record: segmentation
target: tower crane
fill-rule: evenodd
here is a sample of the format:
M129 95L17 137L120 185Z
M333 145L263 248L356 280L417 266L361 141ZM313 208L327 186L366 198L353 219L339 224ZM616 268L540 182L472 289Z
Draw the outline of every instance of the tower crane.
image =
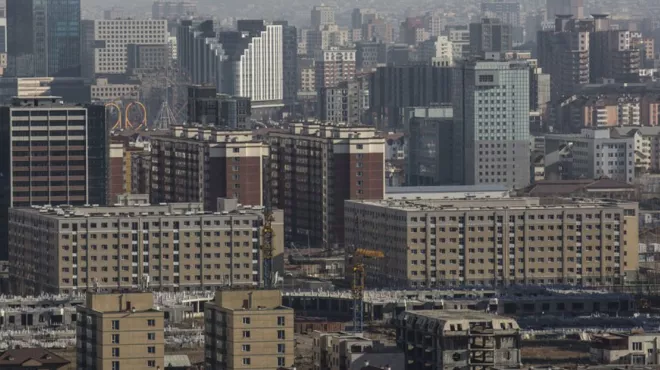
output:
M364 300L365 272L364 259L377 259L384 258L384 255L382 251L357 248L353 254L353 278L352 287L353 309L353 331L359 333L363 331L364 327Z

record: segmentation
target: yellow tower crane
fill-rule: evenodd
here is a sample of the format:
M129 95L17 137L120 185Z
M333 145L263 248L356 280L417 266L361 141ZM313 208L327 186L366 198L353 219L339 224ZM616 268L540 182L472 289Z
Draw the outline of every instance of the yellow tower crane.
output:
M364 328L364 299L365 277L365 272L364 259L377 259L384 258L384 255L382 251L357 248L353 254L353 278L352 287L353 309L353 330L356 332L362 332Z

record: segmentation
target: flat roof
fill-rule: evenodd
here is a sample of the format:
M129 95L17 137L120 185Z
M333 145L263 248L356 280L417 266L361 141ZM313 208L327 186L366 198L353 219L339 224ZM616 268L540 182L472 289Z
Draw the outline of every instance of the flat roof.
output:
M502 192L510 190L506 186L500 185L457 185L453 186L410 186L388 187L386 189L386 194L393 193L391 194L414 193L444 193L467 192L467 193L474 192Z
M414 311L406 311L410 314L448 321L468 320L469 321L487 321L495 319L500 320L512 320L514 319L504 316L496 315L484 312L469 310L418 310Z

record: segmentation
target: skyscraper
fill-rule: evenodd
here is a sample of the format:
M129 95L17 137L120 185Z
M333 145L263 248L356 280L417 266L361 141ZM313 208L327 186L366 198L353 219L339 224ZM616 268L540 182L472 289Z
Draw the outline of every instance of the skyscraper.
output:
M530 78L530 69L528 61L472 60L463 62L455 71L453 107L456 134L455 141L462 142L454 167L455 177L467 185L489 184L499 184L514 188L521 188L528 185L530 180L529 132Z
M297 95L298 81L298 43L297 30L295 26L289 25L288 21L277 21L273 24L282 26L282 55L283 59L282 63L283 73L283 97L285 105L291 108L295 103Z
M28 99L15 99L12 105L0 108L0 190L0 246L4 246L7 239L8 209L12 207L24 207L49 204L53 205L64 204L76 205L93 204L105 204L107 195L108 130L105 119L105 107L101 105L92 105L85 107L60 103L59 99L48 97L32 97ZM7 250L0 248L0 259L7 259Z
M485 52L505 52L513 49L513 40L512 27L510 24L506 24L501 20L497 18L483 18L480 23L470 23L470 48L473 56L478 56Z
M320 5L313 8L311 12L311 27L314 29L319 29L327 25L335 25L335 9L330 6Z
M501 19L504 23L512 25L514 27L518 27L521 25L520 14L521 7L519 2L506 2L501 0L493 2L483 3L481 5L482 16L487 17L493 17Z
M5 76L22 77L80 77L80 0L7 0L7 36L8 66Z
M547 0L546 5L547 19L551 20L560 15L571 15L577 19L581 19L584 18L584 0Z

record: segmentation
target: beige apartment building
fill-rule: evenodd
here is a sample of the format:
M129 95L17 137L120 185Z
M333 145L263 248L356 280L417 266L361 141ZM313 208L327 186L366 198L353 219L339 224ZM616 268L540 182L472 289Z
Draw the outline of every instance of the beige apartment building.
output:
M91 288L135 288L143 286L162 291L210 290L226 286L258 286L262 279L262 260L260 249L264 217L262 207L239 206L235 200L224 200L218 207L219 212L205 212L199 203L182 203L149 205L141 195L122 198L120 203L111 207L86 206L80 207L40 207L11 209L9 232L10 275L16 294L65 293L84 292ZM283 217L281 212L275 211L272 226L274 230L274 252L273 271L283 273Z
M77 351L77 370L152 370L164 368L164 313L154 308L153 293L125 291L127 292L99 293L88 292L85 307L77 306L77 329L76 333Z
M385 258L365 261L367 281L370 287L382 286L411 288L453 286L505 286L515 284L563 284L597 286L623 284L626 272L636 272L638 265L638 203L609 200L516 198L480 199L461 199L346 201L345 213L346 245L384 251Z
M224 290L216 292L214 302L205 304L205 354L206 370L232 370L236 369L269 370L293 366L294 360L294 310L281 305L282 299L280 290Z

